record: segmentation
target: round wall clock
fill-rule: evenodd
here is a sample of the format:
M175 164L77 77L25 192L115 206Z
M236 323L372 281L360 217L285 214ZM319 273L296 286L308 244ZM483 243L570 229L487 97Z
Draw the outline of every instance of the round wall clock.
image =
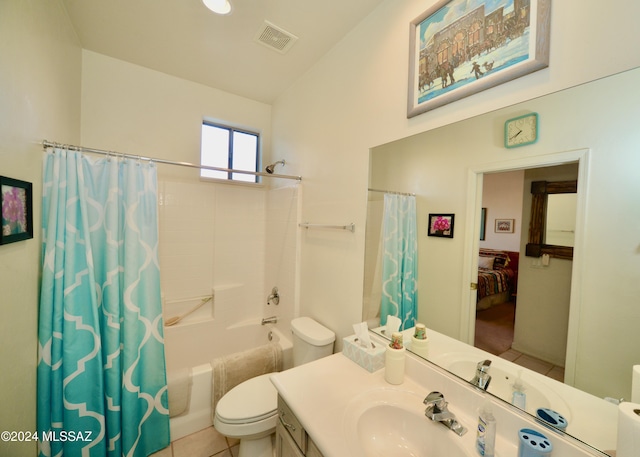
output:
M531 113L511 119L510 119L505 122L504 134L504 143L506 148L512 148L535 143L538 138L538 113Z

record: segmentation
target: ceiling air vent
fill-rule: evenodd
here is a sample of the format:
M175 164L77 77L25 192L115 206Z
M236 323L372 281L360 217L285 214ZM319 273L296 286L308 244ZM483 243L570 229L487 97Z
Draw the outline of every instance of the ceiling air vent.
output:
M255 41L276 51L283 54L289 50L298 39L296 36L266 21L265 21L261 28L259 29L254 38Z

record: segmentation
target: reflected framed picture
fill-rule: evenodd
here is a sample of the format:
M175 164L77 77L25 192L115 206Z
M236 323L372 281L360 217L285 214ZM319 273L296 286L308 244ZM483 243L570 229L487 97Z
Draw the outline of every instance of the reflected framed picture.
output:
M484 241L486 237L486 222L487 208L481 208L480 232L480 241Z
M495 232L498 233L514 233L514 229L515 221L514 219L496 219L495 222Z
M428 236L451 238L453 238L454 232L454 214L429 214L429 221Z
M32 184L27 182L2 176L0 176L0 208L2 229L0 233L0 245L6 244L33 238L32 192Z
M549 66L549 45L551 0L440 0L410 23L410 49L407 118L412 117L542 69Z

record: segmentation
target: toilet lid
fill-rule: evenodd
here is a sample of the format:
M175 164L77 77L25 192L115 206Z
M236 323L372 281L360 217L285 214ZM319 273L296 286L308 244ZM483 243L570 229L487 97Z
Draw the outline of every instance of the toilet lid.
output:
M258 376L248 380L238 385L225 394L218 402L216 408L216 414L221 421L228 423L245 423L258 421L269 417L275 414L277 409L277 391L271 382L270 377L273 373Z

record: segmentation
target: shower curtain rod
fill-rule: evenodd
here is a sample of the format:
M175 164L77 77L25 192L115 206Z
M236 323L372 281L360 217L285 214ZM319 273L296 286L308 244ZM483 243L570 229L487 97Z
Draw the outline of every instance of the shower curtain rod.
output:
M200 165L187 162L180 162L129 154L91 148L51 142L47 140L43 140L42 144L44 148L53 147L66 149L81 152L99 154L103 155L133 159L138 160L146 160L157 163L193 168L234 173L247 174L255 176L289 179L300 181L302 180L301 176L296 176L277 174L271 174L264 172L256 172Z
M378 192L382 193L399 195L410 196L415 196L415 193L409 193L393 191L383 190L368 188L368 191L373 192Z

